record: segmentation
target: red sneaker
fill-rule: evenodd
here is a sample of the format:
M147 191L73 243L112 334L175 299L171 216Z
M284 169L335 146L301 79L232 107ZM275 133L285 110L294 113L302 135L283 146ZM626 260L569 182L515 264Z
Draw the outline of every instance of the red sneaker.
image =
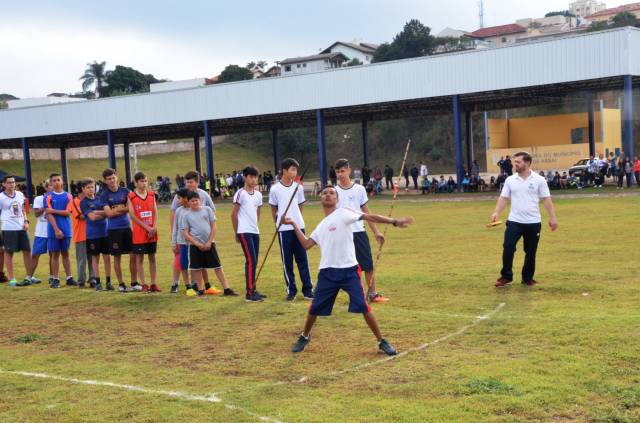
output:
M151 284L150 288L150 292L162 292L162 290L155 284Z
M499 288L504 287L512 283L512 281L504 278L500 278L496 281L495 286L495 287Z
M536 285L538 282L532 279L533 280L526 281L522 281L522 283L523 285L532 286Z
M142 292L145 293L149 292L149 285L145 284L143 284L142 287Z

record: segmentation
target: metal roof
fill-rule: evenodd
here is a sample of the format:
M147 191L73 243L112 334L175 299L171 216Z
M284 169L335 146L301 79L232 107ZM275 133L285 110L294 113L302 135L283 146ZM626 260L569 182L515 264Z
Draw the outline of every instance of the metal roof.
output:
M22 137L28 137L33 148L65 147L106 144L105 130L112 130L117 143L189 137L203 133L202 121L209 120L213 135L281 128L311 126L315 124L315 110L323 109L328 124L451 112L451 96L460 94L464 110L481 110L558 102L569 96L579 96L581 90L602 90L622 87L622 75L640 75L640 29L623 28L560 39L547 40L495 49L470 51L274 78L268 78L195 88L100 99L82 102L0 111L0 142L3 147L16 147Z

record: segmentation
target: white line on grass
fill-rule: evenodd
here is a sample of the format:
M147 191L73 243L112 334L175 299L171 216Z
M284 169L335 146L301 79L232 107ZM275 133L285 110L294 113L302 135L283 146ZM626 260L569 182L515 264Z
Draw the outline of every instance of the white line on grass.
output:
M154 395L166 396L182 400L212 403L217 403L222 405L227 409L234 411L239 411L249 415L259 420L272 423L283 423L282 421L269 417L260 415L238 406L227 404L223 404L221 399L215 394L206 396L187 393L179 391L171 391L152 389L139 386L115 383L106 381L86 380L39 373L19 371L11 371L0 369L0 374L7 374L33 378L55 380L64 382L94 386L101 386L108 387Z

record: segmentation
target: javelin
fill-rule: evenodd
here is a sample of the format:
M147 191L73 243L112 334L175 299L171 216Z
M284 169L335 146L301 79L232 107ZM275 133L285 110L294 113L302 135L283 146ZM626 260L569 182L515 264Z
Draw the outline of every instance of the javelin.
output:
M392 178L392 183L394 183L394 194L388 215L389 219L391 217L393 212L398 192L398 186L394 182ZM401 176L406 164L406 162L411 143L411 140L409 139L406 146L403 159L400 170L400 174ZM380 245L377 253L375 262L374 269L377 268L378 263L381 256L382 251L384 243ZM382 236L386 238L386 236L389 225L385 225L385 228Z
M282 225L282 218L278 223L276 230L272 238L263 260L260 266L258 271L254 282L254 286L256 286L258 280L264 265L268 257L270 251L279 232L279 230ZM291 197L285 210L282 216L286 216L287 213L293 201L297 194L299 188L301 184L308 169L308 166L300 177L300 182L298 182Z

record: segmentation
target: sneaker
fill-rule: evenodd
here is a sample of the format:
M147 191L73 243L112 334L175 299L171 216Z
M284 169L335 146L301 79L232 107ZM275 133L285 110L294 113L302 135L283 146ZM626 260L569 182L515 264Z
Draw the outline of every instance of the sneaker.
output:
M197 292L197 296L200 297L202 297L206 295L205 291L203 290L198 290Z
M286 300L290 302L295 301L296 297L295 295L290 295L288 296L287 296Z
M89 287L93 289L94 288L96 287L96 283L95 279L90 279L89 283Z
M212 287L211 287L203 291L205 295L209 295L220 296L224 294L224 291L222 291Z
M257 294L259 293L254 292L254 293L250 295L246 295L245 300L247 302L261 302L263 301L263 297L259 295Z
M522 281L522 283L523 285L532 286L536 285L538 282L532 279L527 281Z
M389 356L393 356L397 354L397 352L395 348L386 340L385 339L381 339L378 345L379 349L387 355Z
M84 281L80 282L78 282L78 288L82 289L86 287L84 286L86 285Z
M512 280L509 280L501 277L501 278L498 279L495 284L495 287L499 288L504 287L512 283Z
M177 294L179 292L179 288L178 284L175 284L171 286L170 293L173 294Z
M78 282L76 281L71 277L66 279L66 285L69 286L78 286Z
M293 353L298 353L304 351L304 350L309 343L311 339L311 334L307 337L301 334L293 345L292 350Z
M6 276L4 272L0 272L0 283L4 283L8 282L8 278Z
M307 294L303 294L303 298L306 300L313 300L314 296L314 294L312 293L305 293Z
M14 287L18 286L18 283L16 279L14 278L8 281L8 286Z
M186 290L186 296L193 297L197 295L196 291L194 289L190 288Z
M35 277L32 277L30 278L31 284L39 284L43 281L42 280Z
M97 292L102 291L102 284L99 282L94 282L93 285L93 287Z
M144 286L137 283L135 283L131 285L130 291L133 292L147 292L145 291L144 290ZM124 285L125 287L125 292L126 290L126 285ZM123 286L122 284L121 286Z
M56 289L60 288L60 281L57 279L53 279L51 283L50 288Z
M265 295L257 291L254 291L254 293L266 299L267 297L267 295Z
M118 291L121 293L126 293L128 292L127 287L125 284L119 284Z
M17 283L17 286L21 287L25 287L31 285L32 283L30 278L26 278L22 281Z
M373 293L368 295L368 299L370 303L384 303L389 301L389 299L385 297L378 293Z
M238 296L238 295L233 289L229 288L225 288L224 291L224 296Z
M149 292L158 293L163 291L156 285L158 284L151 284L149 290Z
M110 282L106 282L106 290L109 291L115 291L115 290L111 282L109 281Z
M138 290L138 288L140 285L133 286L132 289L132 290L144 292L142 293L148 293L149 291L149 285L145 284L142 284L140 290Z

